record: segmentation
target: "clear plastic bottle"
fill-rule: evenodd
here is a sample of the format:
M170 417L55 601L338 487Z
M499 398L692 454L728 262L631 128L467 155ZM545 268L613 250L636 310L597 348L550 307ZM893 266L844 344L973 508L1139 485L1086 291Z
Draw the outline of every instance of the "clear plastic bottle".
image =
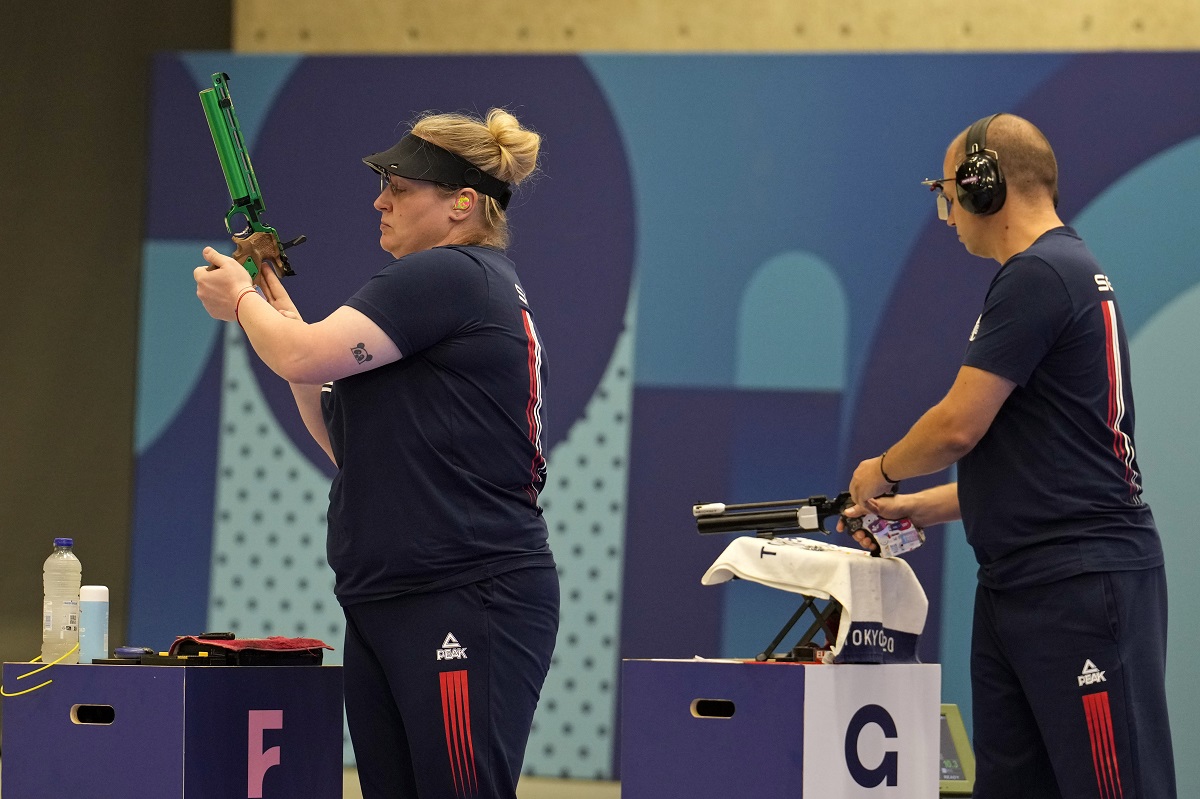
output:
M81 582L81 563L72 551L73 540L69 538L55 538L54 550L45 562L43 578L44 594L42 659L46 664L55 661L77 645L79 637L79 605ZM64 663L79 663L77 651L60 661Z

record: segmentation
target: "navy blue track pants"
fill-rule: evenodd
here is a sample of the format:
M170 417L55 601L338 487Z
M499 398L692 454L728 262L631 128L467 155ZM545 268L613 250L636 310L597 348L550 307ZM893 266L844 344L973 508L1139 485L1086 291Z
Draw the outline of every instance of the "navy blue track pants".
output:
M538 698L551 660L558 627L559 583L554 567L523 568L448 591L412 595L346 606L344 669L347 717L364 799L450 799L454 797L513 799Z
M975 799L1175 799L1176 789L1165 689L1167 610L1165 570L1161 567L1148 570L1088 573L1045 585L1005 591L977 587L971 665L973 693L974 746L977 760Z

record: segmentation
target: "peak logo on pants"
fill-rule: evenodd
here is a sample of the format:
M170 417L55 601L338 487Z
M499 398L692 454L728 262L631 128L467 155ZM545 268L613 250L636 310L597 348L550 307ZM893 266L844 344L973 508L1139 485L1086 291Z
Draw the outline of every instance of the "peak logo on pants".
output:
M1081 673L1078 677L1078 686L1081 687L1101 682L1106 682L1104 671L1098 669L1090 659L1086 659Z
M467 659L467 648L462 646L452 633L448 633L441 646L436 652L436 661Z

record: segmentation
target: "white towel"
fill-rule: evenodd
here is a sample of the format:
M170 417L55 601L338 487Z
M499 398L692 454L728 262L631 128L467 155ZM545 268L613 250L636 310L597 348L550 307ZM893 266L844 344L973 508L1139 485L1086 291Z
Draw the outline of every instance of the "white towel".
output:
M705 585L723 583L736 576L775 588L821 599L836 599L843 608L836 641L831 649L836 663L918 663L916 648L928 612L928 600L911 567L900 558L873 558L864 550L830 545L804 538L763 539L749 536L734 539L707 571L700 582Z

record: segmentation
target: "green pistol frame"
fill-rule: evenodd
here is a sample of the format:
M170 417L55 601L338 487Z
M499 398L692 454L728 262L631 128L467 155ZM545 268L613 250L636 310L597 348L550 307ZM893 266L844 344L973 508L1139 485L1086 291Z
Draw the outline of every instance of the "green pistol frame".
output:
M230 195L232 204L225 216L225 225L236 248L232 257L243 265L255 283L260 283L259 273L268 265L281 275L289 276L295 274L283 250L306 241L303 235L282 243L275 229L265 224L261 218L265 205L240 128L228 87L229 76L224 73L213 73L213 88L201 90L199 95ZM246 228L235 235L231 223L238 215L246 220Z

